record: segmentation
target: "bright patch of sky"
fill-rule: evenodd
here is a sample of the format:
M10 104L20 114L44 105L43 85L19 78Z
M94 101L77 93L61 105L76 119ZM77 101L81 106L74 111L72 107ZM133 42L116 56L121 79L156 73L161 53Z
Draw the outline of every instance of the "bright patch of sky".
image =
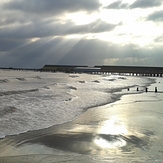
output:
M116 26L114 30L106 32L106 31L100 33L94 34L78 35L78 37L85 37L90 39L94 38L102 40L120 44L124 44L133 43L137 44L141 46L148 46L152 44L154 39L162 33L163 25L163 23L157 24L151 21L147 21L145 20L148 15L156 10L161 10L162 6L150 8L142 9L144 8L126 9L108 9L104 7L106 7L115 2L117 1L113 0L108 1L104 0L99 0L102 5L102 6L98 11L91 14L89 14L85 12L79 12L75 14L68 14L66 15L66 19L70 19L72 21L77 25L82 25L89 24L98 19L100 19L106 23L115 24ZM134 0L124 0L120 3L126 3L130 5L136 1ZM69 38L74 36L68 36Z

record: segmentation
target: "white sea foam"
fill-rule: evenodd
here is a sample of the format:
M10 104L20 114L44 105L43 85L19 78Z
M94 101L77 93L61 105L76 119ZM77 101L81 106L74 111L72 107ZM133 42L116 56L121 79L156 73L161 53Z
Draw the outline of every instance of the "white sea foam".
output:
M133 87L137 85L142 86L148 85L151 81L145 78L126 76L122 77L117 75L105 76L101 75L79 74L51 73L20 71L2 71L1 69L0 74L0 95L0 137L5 137L3 136L17 134L31 130L35 130L45 128L50 126L67 122L72 120L84 112L88 108L103 104L108 103L117 99L117 96L113 93L120 91L122 88ZM132 92L131 90L130 93L134 93L135 89L134 87ZM128 93L127 91L125 92L120 92L117 94L124 93Z

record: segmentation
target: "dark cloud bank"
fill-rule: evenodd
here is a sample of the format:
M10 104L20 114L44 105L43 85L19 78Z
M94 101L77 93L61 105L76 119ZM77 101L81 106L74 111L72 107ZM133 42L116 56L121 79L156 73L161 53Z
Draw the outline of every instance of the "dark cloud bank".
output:
M83 65L101 65L105 64L112 65L137 65L142 66L140 65L147 66L161 66L163 62L162 56L162 48L161 46L154 49L153 50L145 48L143 49L136 45L130 44L123 46L102 41L93 39L90 40L86 39L78 39L65 40L61 38L55 38L50 41L48 40L39 40L33 43L26 43L25 46L20 47L16 48L11 51L4 51L5 55L0 57L0 63L1 67L3 66L22 67L26 67L39 68L46 64L67 64L78 65L76 64ZM153 56L155 56L155 60L153 60ZM12 45L11 48L12 50Z
M100 5L98 0L84 0L80 1L74 0L31 0L33 1L25 0L14 0L8 3L7 3L3 6L5 9L12 10L22 11L23 12L41 15L51 14L55 14L57 15L62 13L69 12L85 11L90 12L98 9Z
M21 39L30 38L41 37L58 36L62 36L76 34L98 33L103 32L109 31L113 30L116 26L116 25L106 23L98 19L98 20L95 21L89 24L83 25L75 25L73 22L69 21L65 22L64 24L62 23L49 21L50 20L44 20L32 22L28 24L11 27L4 28L0 30L0 38L14 38Z
M163 22L163 10L159 10L161 11L156 11L151 14L147 17L147 20L158 22L160 21Z

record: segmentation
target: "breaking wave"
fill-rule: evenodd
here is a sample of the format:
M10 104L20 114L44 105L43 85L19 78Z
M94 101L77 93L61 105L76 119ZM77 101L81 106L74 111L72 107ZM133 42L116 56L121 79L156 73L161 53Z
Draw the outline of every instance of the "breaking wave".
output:
M0 96L7 96L17 94L21 94L26 93L39 91L39 89L33 89L29 90L24 90L16 91L12 91L0 92Z
M18 110L17 109L17 108L13 106L5 106L4 108L0 108L0 116L4 116L6 114L12 113Z
M0 80L0 83L8 83L10 81L7 79L2 79L4 80Z

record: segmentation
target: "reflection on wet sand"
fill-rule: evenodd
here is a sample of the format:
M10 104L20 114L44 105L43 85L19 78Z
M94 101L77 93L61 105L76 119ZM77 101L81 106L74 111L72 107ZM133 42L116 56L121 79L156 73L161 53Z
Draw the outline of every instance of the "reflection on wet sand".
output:
M100 133L114 135L118 135L122 134L127 135L128 133L127 125L126 125L124 121L122 121L116 116L112 116L109 118L110 119L101 123L101 127L98 129Z
M35 151L44 153L46 149L54 151L54 149L81 154L87 154L108 155L120 154L124 153L133 154L134 148L147 149L149 141L149 137L142 133L139 136L134 133L132 134L128 131L128 127L126 123L123 123L127 120L118 119L115 115L108 120L102 121L102 119L96 119L97 123L93 125L88 123L84 124L80 124L79 119L77 124L76 121L67 123L62 125L55 126L48 129L47 128L48 132L45 132L45 130L41 130L34 132L36 133L31 132L14 137L13 142L16 142L15 147L19 151L20 151L22 155L25 148L25 153L30 146L30 154L32 149L34 153ZM20 140L17 143L16 140ZM91 124L91 117L90 122Z

